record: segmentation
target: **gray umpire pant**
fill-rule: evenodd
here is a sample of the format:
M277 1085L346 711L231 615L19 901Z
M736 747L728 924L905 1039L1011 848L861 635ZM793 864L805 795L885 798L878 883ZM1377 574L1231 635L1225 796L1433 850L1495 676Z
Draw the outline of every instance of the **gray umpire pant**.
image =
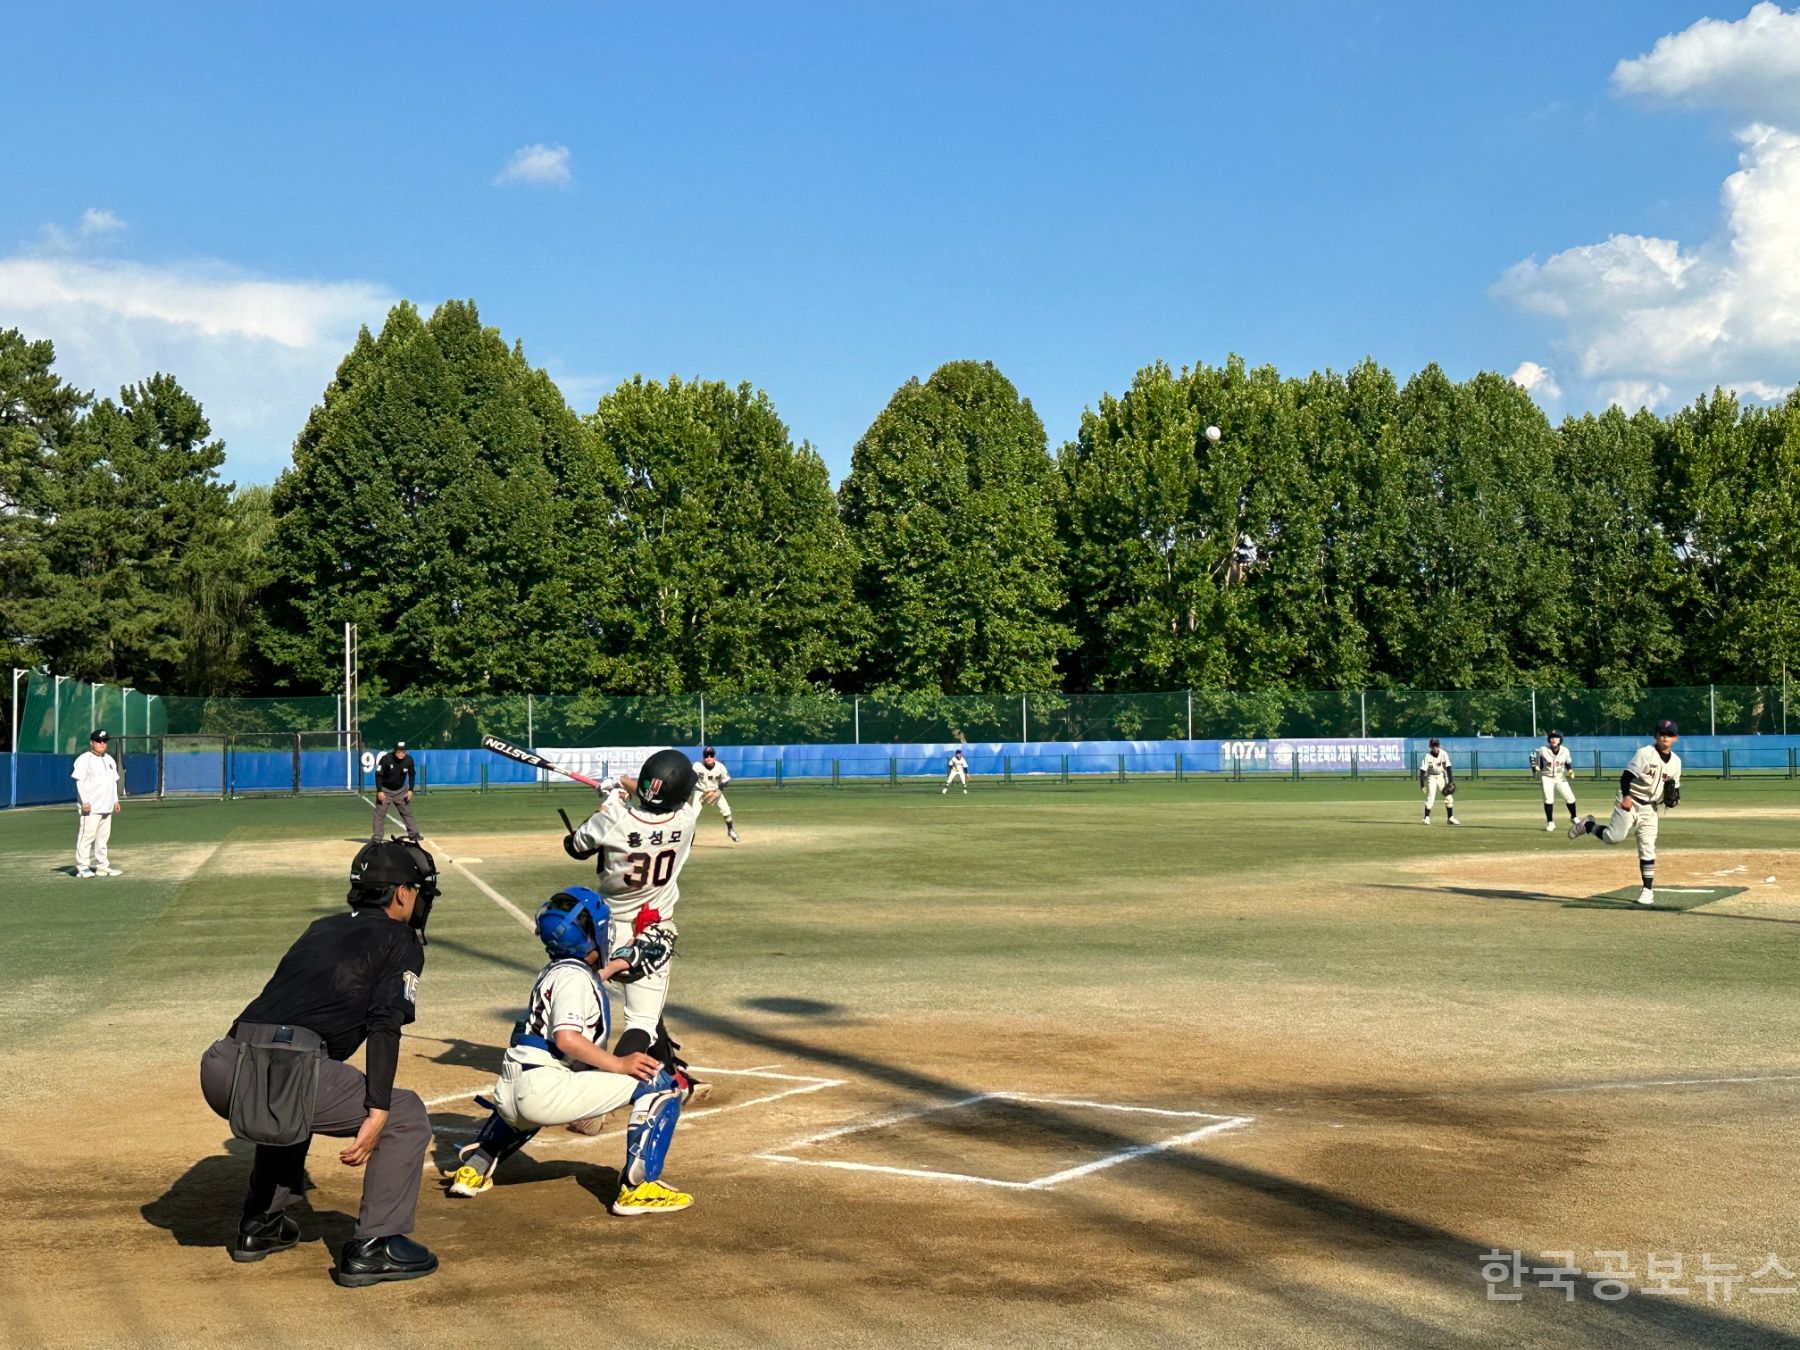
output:
M415 817L407 796L410 789L404 788L392 790L378 788L371 839L379 842L383 837L387 816L390 809L397 810L406 828L407 834L415 836L419 833Z
M389 1118L364 1168L363 1187L356 1238L372 1238L408 1234L414 1226L424 1160L433 1139L423 1101L412 1091L393 1090ZM303 1188L309 1140L289 1146L257 1145L243 1212L244 1217L285 1210ZM329 1060L322 1064L315 1104L314 1134L353 1138L366 1118L364 1074L346 1064ZM228 1037L215 1042L202 1056L200 1074L202 1091L209 1106L222 1118L228 1118L240 1043Z

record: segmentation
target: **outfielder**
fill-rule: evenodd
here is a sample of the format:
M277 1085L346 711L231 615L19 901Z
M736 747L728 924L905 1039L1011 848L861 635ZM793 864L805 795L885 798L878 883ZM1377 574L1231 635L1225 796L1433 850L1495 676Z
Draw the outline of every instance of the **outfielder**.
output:
M89 751L75 759L71 776L76 784L80 810L76 851L76 877L88 879L97 875L118 876L121 870L111 865L108 851L112 819L120 808L120 777L118 765L107 753L109 736L105 729L95 729L89 739Z
M726 766L717 760L715 748L707 745L703 752L703 759L696 769L697 784L702 794L710 794L708 798L716 806L726 825L728 836L732 842L739 842L740 838L735 828L731 811L722 789L731 779Z
M941 793L947 795L949 788L953 783L960 782L965 796L968 792L968 765L963 751L959 746L950 757L947 764L947 776Z
M533 986L523 1018L516 1025L490 1100L476 1099L492 1111L475 1142L459 1150L459 1165L451 1176L448 1195L471 1198L491 1188L497 1164L523 1147L542 1127L599 1119L628 1102L632 1107L618 1194L609 1206L616 1215L671 1213L692 1205L692 1196L661 1184L660 1177L686 1092L667 1066L643 1052L608 1053L603 1047L611 1034L605 980L637 981L669 957L646 938L608 958L603 944L609 931L610 911L598 893L581 886L557 894L538 910L533 928L550 958Z
M1637 904L1654 906L1654 880L1660 808L1673 811L1680 802L1681 759L1672 751L1679 734L1675 722L1666 719L1658 722L1653 743L1640 748L1621 775L1619 796L1608 824L1599 827L1591 814L1571 824L1568 836L1573 840L1592 835L1609 845L1621 843L1635 828L1642 885Z
M1567 806L1572 824L1577 818L1576 796L1568 778L1572 765L1572 755L1563 743L1562 732L1552 729L1547 735L1545 744L1532 752L1529 765L1539 778L1543 795L1543 806L1546 831L1554 830L1554 799L1559 792Z
M1423 824L1430 825L1433 806L1439 795L1443 796L1446 807L1448 825L1459 826L1455 813L1454 801L1455 787L1453 766L1447 753L1442 750L1439 738L1431 737L1428 752L1422 759L1419 771L1419 784L1425 795Z

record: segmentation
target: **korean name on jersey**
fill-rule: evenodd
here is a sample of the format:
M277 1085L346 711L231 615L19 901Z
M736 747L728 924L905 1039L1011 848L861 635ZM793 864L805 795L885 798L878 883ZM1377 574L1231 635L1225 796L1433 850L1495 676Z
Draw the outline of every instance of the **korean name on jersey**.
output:
M690 849L703 798L698 788L683 807L663 817L640 813L622 791L614 790L591 817L575 831L574 842L583 849L597 848L598 888L606 898L613 921L630 920L644 907L655 908L664 919L670 917L679 895L676 881Z

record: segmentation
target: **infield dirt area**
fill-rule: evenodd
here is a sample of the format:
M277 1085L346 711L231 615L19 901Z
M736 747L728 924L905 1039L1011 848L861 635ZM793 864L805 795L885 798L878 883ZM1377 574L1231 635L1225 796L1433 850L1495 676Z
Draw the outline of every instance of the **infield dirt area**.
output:
M10 1191L0 1232L0 1335L9 1344L187 1344L1116 1345L1790 1345L1800 1333L1800 1070L1792 992L1800 891L1785 785L1695 784L1708 811L1665 820L1659 886L1742 891L1668 912L1594 899L1634 880L1633 853L1546 835L1532 795L1500 785L1465 793L1462 830L1422 829L1403 783L1319 783L989 789L962 800L923 790L733 789L745 843L730 849L712 816L685 872L671 1025L717 1094L682 1120L667 1178L698 1198L682 1215L620 1220L606 1214L623 1145L618 1116L596 1140L547 1129L482 1198L451 1202L423 1175L417 1234L444 1262L432 1279L354 1292L330 1284L331 1253L352 1231L360 1178L317 1141L300 1249L242 1268L225 1258L249 1157L199 1099L196 1064L308 920L332 909L367 809L352 799L144 805L114 833L123 878L67 879L64 813L26 812L0 819L0 863L13 875L0 1130ZM542 960L529 935L470 875L527 912L581 872L559 853L553 807L575 795L423 797L420 820L449 864L399 1081L431 1102L440 1163L472 1135L509 1026Z

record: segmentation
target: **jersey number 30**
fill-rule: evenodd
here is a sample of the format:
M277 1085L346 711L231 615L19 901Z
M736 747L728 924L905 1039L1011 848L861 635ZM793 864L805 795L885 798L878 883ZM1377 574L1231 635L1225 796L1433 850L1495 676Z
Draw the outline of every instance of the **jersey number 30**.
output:
M634 852L626 854L626 861L631 865L623 880L625 887L635 890L650 884L661 886L668 884L674 874L676 857L676 850L662 850L654 855L645 852Z

